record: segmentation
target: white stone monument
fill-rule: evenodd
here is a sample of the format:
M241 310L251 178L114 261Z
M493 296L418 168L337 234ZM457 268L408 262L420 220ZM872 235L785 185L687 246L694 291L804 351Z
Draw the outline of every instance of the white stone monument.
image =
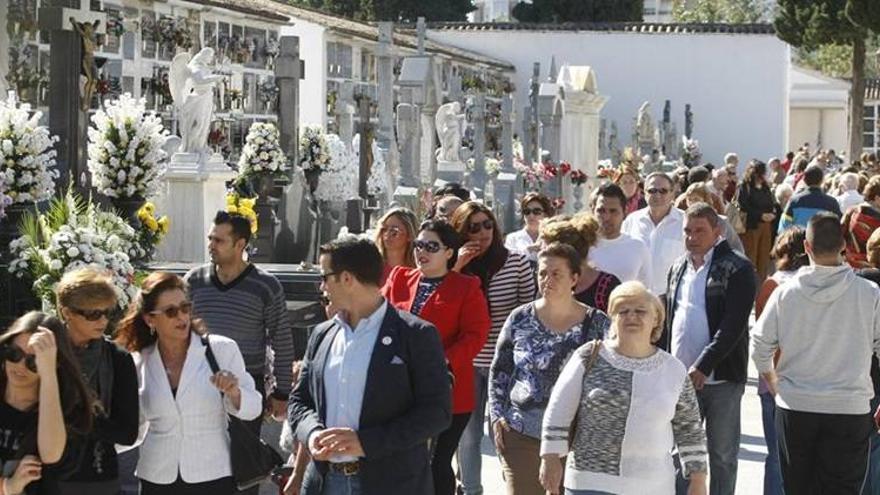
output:
M463 178L467 168L461 158L461 149L462 137L466 129L465 115L462 110L461 105L457 100L440 106L435 117L435 125L441 148L436 149L437 165L437 173L439 179L450 182L460 182Z

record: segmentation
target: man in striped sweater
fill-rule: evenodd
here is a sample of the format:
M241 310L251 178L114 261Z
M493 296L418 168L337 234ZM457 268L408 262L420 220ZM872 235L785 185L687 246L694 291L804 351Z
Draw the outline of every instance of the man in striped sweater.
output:
M264 389L265 375L272 370L266 361L266 345L271 346L274 354L275 389L269 394L268 406L272 416L281 421L286 415L286 405L291 386L291 365L294 358L293 340L286 309L285 295L281 284L274 276L254 265L243 260L243 253L250 239L251 229L249 220L241 215L220 211L208 236L211 263L193 269L184 277L190 287L190 294L196 316L204 320L209 331L235 340L244 358L247 371L253 376L258 390L266 396ZM257 420L254 428L258 431L261 420Z

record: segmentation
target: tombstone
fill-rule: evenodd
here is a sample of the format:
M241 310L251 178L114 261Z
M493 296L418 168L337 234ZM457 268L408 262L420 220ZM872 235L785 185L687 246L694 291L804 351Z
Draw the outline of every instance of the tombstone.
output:
M55 0L52 6L39 8L39 29L48 32L50 40L50 59L48 100L50 133L60 137L57 146L57 167L60 177L56 184L57 191L65 191L70 183L83 196L89 195L90 183L86 160L88 113L82 110L83 102L81 77L84 55L82 38L73 22L92 27L95 35L104 34L106 27L106 13L90 11L90 0ZM8 45L3 45L1 49L6 52ZM85 101L86 108L90 101Z
M374 126L371 122L370 115L371 99L366 94L361 94L356 97L357 101L359 118L358 129L359 162L358 171L358 197L346 200L346 225L350 233L362 233L369 227L372 208L368 207L370 203L367 184L373 160L372 153L372 142L374 138Z
M486 108L485 95L481 94L476 94L473 98L473 105L471 114L474 131L473 148L473 157L474 163L473 170L468 173L467 180L467 187L476 193L479 198L484 197L488 177L485 168L485 138L486 116Z
M457 73L453 73L449 78L448 83L448 98L450 102L457 102L462 103L464 98L464 94L462 88L462 83L463 83L461 75Z
M494 198L502 207L498 218L503 232L510 232L516 229L516 218L515 200L517 192L516 187L519 182L513 164L513 127L517 117L514 110L514 101L512 95L504 95L502 99L502 134L501 141L502 163L501 170L494 179Z
M346 146L347 151L351 152L351 145L354 133L354 115L356 111L354 93L354 84L350 81L346 81L341 84L340 89L338 93L334 110L338 133L340 138Z
M415 106L417 110L416 129L410 135L419 139L419 143L413 148L408 148L412 153L412 158L410 164L420 183L432 183L436 175L436 163L434 153L434 119L439 103L439 86L438 73L434 67L433 56L413 56L404 58L398 82L400 89L400 102ZM401 146L402 153L405 146Z
M694 123L693 118L693 113L691 109L691 105L686 103L685 108L685 135L688 139L692 139L693 133L693 127Z
M545 82L540 85L537 110L541 125L541 148L546 156L541 156L539 161L548 160L556 164L561 161L561 124L564 113L564 93L561 86L555 82ZM545 193L552 198L564 196L565 183L560 176L550 181L545 185Z
M540 89L540 63L536 61L533 65L533 73L530 80L529 105L524 113L528 117L524 120L528 123L526 131L528 137L528 141L524 142L524 151L526 163L533 163L540 162L541 158L540 147L540 122L538 112L538 105Z
M400 173L400 158L395 137L394 104L394 61L393 22L378 22L378 45L376 55L378 80L377 85L378 123L378 129L376 133L379 148L385 153L385 162L392 177L398 177Z
M557 80L563 91L565 98L564 114L561 125L561 143L560 160L569 162L573 168L585 172L590 180L597 175L600 154L599 138L600 130L600 113L610 98L599 94L595 71L590 66L574 66L564 65L560 70ZM566 205L576 205L568 193L564 197ZM566 186L570 185L570 180L564 179ZM565 190L570 190L567 186Z
M618 126L616 121L612 121L608 142L609 157L611 160L613 165L617 165L621 162L622 152L620 146L618 130Z
M426 55L425 45L426 43L426 26L425 17L418 17L416 26L417 32L417 51L418 55L422 56Z
M637 145L634 150L639 156L650 155L657 146L655 131L655 127L651 113L651 107L650 102L645 101L639 109L636 123Z
M414 89L410 88L402 88L400 92L400 102L397 107L397 134L400 153L400 169L398 185L406 187L417 187L418 181L416 174L418 169L420 152L419 148L421 143L419 120L419 110L413 95Z

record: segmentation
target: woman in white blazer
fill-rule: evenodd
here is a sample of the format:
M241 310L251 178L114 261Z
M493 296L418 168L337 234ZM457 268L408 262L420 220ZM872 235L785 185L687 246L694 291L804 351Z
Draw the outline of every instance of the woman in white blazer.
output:
M184 495L232 495L235 491L231 468L229 440L227 432L227 413L249 421L262 413L262 400L245 368L244 361L236 343L228 338L211 335L209 341L221 369L216 375L211 372L201 337L204 333L200 321L191 319L192 304L188 300L185 282L173 273L155 272L145 279L139 296L118 328L116 340L133 354L138 375L140 407L143 439L136 474L141 481L141 495L165 494Z

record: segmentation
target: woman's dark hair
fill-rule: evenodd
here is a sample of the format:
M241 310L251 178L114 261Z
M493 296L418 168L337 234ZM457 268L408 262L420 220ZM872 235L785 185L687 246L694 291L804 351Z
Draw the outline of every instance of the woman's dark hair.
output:
M457 260L457 252L462 243L461 238L458 233L450 224L443 220L433 219L423 222L420 226L419 231L426 231L435 233L439 238L442 244L447 248L452 250L452 256L447 262L447 269L453 269Z
M776 269L782 271L795 271L809 264L809 259L805 251L804 244L806 237L806 232L804 228L799 226L793 226L780 233L771 251L771 255L776 261Z
M747 167L742 180L744 184L750 187L757 187L759 179L763 179L765 177L767 170L767 165L763 162L759 160L751 160Z
M157 309L158 298L164 293L173 290L179 290L188 293L188 286L182 278L175 274L167 272L153 272L143 280L139 293L118 325L115 340L119 345L131 352L137 352L157 342L157 336L150 330L143 316ZM200 333L205 333L203 321L193 318L190 327Z
M224 210L219 210L216 214L213 223L216 226L227 224L231 227L233 236L235 240L244 239L246 244L250 242L251 236L251 224L247 217L236 213L230 213Z
M469 239L470 218L478 213L483 213L493 222L493 238L490 246L484 255L470 261L462 271L467 274L479 276L484 291L488 290L489 280L502 268L508 257L508 250L504 247L501 233L496 219L490 208L480 203L473 201L469 201L464 203L456 209L450 221L451 226L456 230L463 241Z
M542 194L535 192L529 192L524 195L520 202L520 212L527 207L528 204L532 202L539 202L544 212L544 217L550 217L555 214L555 210L549 198Z
M0 348L10 345L17 336L24 334L33 334L41 327L47 328L54 334L56 345L57 376L62 413L66 427L71 431L78 434L86 434L90 432L93 424L93 408L97 400L83 382L79 365L74 355L67 329L63 322L55 317L39 311L31 311L15 320L0 338ZM5 372L6 361L4 358L0 364L4 371L0 375L0 394L5 394L7 383L7 376Z
M453 195L465 202L470 200L470 191L458 183L450 182L440 187L434 192L433 196L438 199L444 196Z
M570 245L559 242L553 242L542 249L538 254L538 259L552 257L559 258L565 261L572 273L579 277L581 274L581 256L575 248Z

